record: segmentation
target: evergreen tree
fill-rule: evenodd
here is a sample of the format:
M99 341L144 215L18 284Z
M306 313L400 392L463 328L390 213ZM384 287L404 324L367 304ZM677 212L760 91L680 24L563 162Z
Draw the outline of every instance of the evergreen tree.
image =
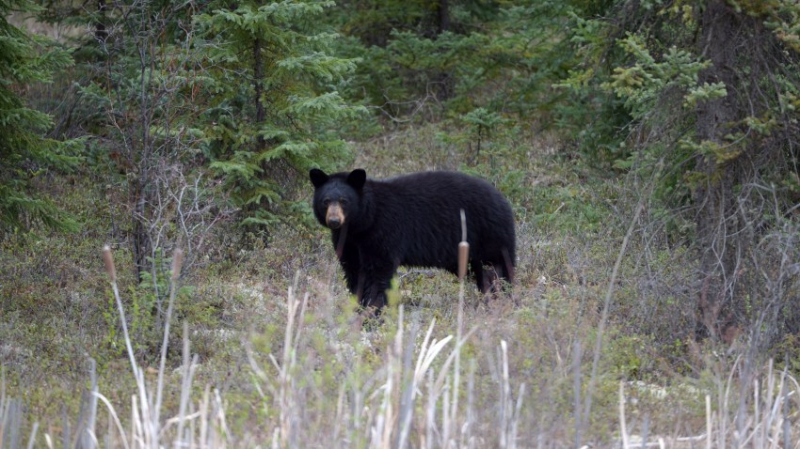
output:
M279 2L243 1L231 10L224 1L210 12L196 17L211 45L207 54L208 78L206 88L211 95L211 107L205 116L210 123L206 133L207 153L212 160L211 167L223 174L240 206L247 212L246 224L265 226L278 219L277 212L296 205L285 194L299 170L304 181L306 169L315 166L332 167L340 165L349 158L343 134L347 122L359 115L361 109L349 106L338 91L346 76L355 70L355 61L334 56L330 45L337 35L323 27L321 17L334 2L297 1L288 0Z
M471 109L477 86L495 79L499 73L511 65L510 61L519 49L515 37L492 32L505 20L506 7L498 3L468 0L408 1L384 0L377 2L359 0L345 3L331 19L349 37L338 46L344 54L363 59L354 78L352 95L365 97L366 102L377 107L388 116L396 118L425 109L433 109L437 115L443 110L439 106L449 102L465 112Z
M800 284L797 275L781 261L797 259L800 252L792 237L800 228L794 213L800 193L797 174L798 148L796 142L800 80L796 67L800 61L798 23L800 8L795 2L731 2L718 0L679 2L612 2L598 17L572 15L573 24L563 38L583 61L561 84L583 97L617 96L628 119L622 132L609 145L623 150L602 155L622 170L629 170L645 179L657 174L655 205L671 211L667 220L679 224L674 228L694 231L687 236L698 256L698 275L691 295L697 312L696 336L730 341L742 329L752 329L755 343L767 346L800 329L800 314L785 306ZM596 115L598 121L618 120L619 116Z
M165 213L165 198L175 179L170 173L173 167L190 178L200 165L198 143L203 133L197 118L201 109L197 94L201 77L198 60L203 41L197 38L191 25L193 11L182 2L167 0L144 2L124 0L97 3L98 9L73 19L92 25L95 31L80 49L90 80L80 91L82 101L93 106L93 115L79 119L86 120L97 135L96 157L115 166L116 172L103 173L109 177L124 176L113 181L123 183L127 190L128 237L130 241L138 279L147 274L152 279L160 252L169 245L163 234L171 215Z
M32 36L9 23L8 18L12 11L32 13L35 9L33 4L24 0L0 1L0 130L0 223L0 233L23 225L29 219L36 219L51 227L64 230L71 230L77 227L76 222L47 199L36 193L31 181L49 169L68 169L76 163L77 140L61 142L44 136L52 126L52 120L47 114L34 110L26 106L21 93L30 83L50 82L53 73L72 64L72 59L67 52L56 47L42 37Z

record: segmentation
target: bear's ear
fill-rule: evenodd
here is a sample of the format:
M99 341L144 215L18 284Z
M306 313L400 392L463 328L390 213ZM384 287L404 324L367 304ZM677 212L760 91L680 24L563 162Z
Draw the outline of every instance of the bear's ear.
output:
M354 188L356 190L360 191L363 187L366 181L366 175L365 170L361 169L356 169L348 174L347 179L347 184Z
M325 174L322 170L316 169L311 169L309 173L311 182L317 189L323 185L327 182L329 178L327 174Z

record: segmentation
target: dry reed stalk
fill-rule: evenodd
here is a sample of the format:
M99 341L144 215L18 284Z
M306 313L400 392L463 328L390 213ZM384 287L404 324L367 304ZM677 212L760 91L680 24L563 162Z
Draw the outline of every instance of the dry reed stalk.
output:
M210 392L210 386L207 384L204 390L203 399L201 403L200 412L201 419L200 422L200 441L201 445L207 445L209 439L208 435L209 427L209 419L208 421L209 414Z
M171 426L176 425L176 430L172 440L172 447L195 447L195 420L199 419L199 447L225 447L229 433L219 392L215 390L213 412L209 407L211 402L209 386L206 389L202 404L196 413L190 399L192 382L197 365L197 356L190 357L190 348L188 336L188 325L184 322L183 333L183 360L181 374L179 411L177 416L164 420L160 416L163 403L163 394L166 372L166 361L169 339L169 334L178 282L183 260L183 253L179 248L173 256L171 269L169 302L165 319L158 374L154 393L149 389L144 377L144 372L137 363L134 356L123 305L116 280L116 271L111 250L107 245L103 250L103 257L118 309L129 360L138 392L131 396L131 426L128 432L125 431L113 406L108 399L97 391L95 378L93 385L92 397L103 402L108 410L111 418L106 438L109 443L114 427L119 434L119 439L125 448L160 449L163 445L162 440L166 438ZM90 412L87 429L89 440L84 439L83 447L96 447L98 443L94 429L96 404L90 404ZM221 430L221 436L215 431L217 427ZM185 431L188 422L190 432Z
M95 448L98 444L94 434L96 421L97 409L97 399L96 394L98 390L96 368L96 363L94 359L89 358L90 369L89 370L91 388L90 392L82 397L81 414L79 420L78 431L75 438L81 442L81 446L85 448ZM84 407L84 401L88 401L87 411Z
M174 308L174 301L177 288L177 280L180 273L183 259L183 251L179 247L173 254L169 292L169 300L164 325L163 339L161 349L161 355L158 374L157 386L155 404L150 404L153 411L153 426L157 428L160 421L160 413L162 402L163 387L169 335L171 322L171 318Z
M341 426L340 423L345 420L344 411L344 403L346 387L344 383L340 386L337 399L336 412L333 423L334 425L331 441L338 441L341 430Z
M763 425L761 425L760 412L760 393L759 382L758 378L753 379L754 386L753 390L754 400L753 406L754 410L754 421L757 427L753 432L754 440L754 447L763 447L763 434L765 429Z
M508 408L507 404L509 400L510 393L510 389L507 358L507 344L505 340L501 340L500 346L501 348L501 366L502 370L500 398L500 431L499 448L504 449L508 447L507 437L508 413Z
M385 381L369 396L370 400L380 397L380 403L368 429L367 446L373 448L406 447L411 440L411 424L414 420L415 404L417 399L424 391L427 395L424 416L422 421L424 428L418 435L420 447L447 447L458 442L453 437L457 422L454 415L452 395L455 390L451 383L453 378L450 371L461 345L457 345L450 353L437 376L432 367L435 360L454 337L449 335L440 340L433 338L436 321L432 320L422 340L414 365L411 364L418 326L414 323L409 328L405 322L403 305L399 309L398 328L391 343L386 350L387 357L382 376ZM441 426L437 426L437 408L441 403ZM358 395L356 391L354 403L358 401Z
M131 395L132 424L131 429L130 441L135 444L137 441L141 442L140 436L142 433L142 422L139 413L137 404L136 395Z
M28 443L28 449L33 449L36 436L38 430L39 424L38 422L34 422L30 437ZM96 439L95 438L94 441L96 447L97 443ZM93 434L89 434L92 435L93 437ZM90 447L92 446L87 446Z
M513 443L509 441L509 426L512 418L511 413L511 394L508 365L507 342L501 339L501 361L502 368L501 401L500 428L501 432L500 439L500 448L507 448L513 447Z
M515 410L514 415L512 422L511 435L511 441L513 444L512 448L516 448L516 443L518 435L518 430L522 407L523 399L525 394L526 388L526 383L521 383L519 388Z
M433 394L429 394L426 409L426 428L424 444L421 444L420 447L424 447L428 449L433 449L434 432L436 427L435 423L436 409L436 398ZM428 392L432 391L434 385L433 376L433 372L429 371L427 376L428 378Z
M767 375L767 391L766 404L771 404L773 400L773 396L775 384L774 380L773 369L773 361L774 360L770 359L768 364ZM762 427L762 431L761 442L765 441L767 437L767 431L769 427L773 417L772 413L768 413L762 418L766 421L764 426Z
M214 389L215 413L219 425L223 435L227 436L230 435L230 432L227 425L222 399L221 398L218 389ZM224 438L222 439L218 439L211 447L223 449L226 447L226 441L228 441ZM213 435L217 436L216 431Z
M470 360L469 373L467 383L467 402L466 421L462 429L462 434L461 447L465 447L468 449L473 448L475 442L472 436L472 428L475 420L474 413L474 404L475 372L478 367L474 358Z
M124 309L116 280L116 272L112 254L109 246L103 247L103 257L108 275L111 282L113 292L117 306L131 368L135 378L138 392L138 397L141 402L142 414L141 419L151 422L147 407L148 399L142 371L136 362L127 325ZM150 424L145 424L134 419L134 428L138 425L148 427L147 432L141 428L138 433L132 430L132 436L131 441L137 441L137 437L143 441L146 447L155 447L153 442L150 441L150 434L154 431L150 428ZM138 410L134 407L135 412Z
M783 428L782 428L784 447L788 448L792 447L791 438L791 428L789 418L789 406L788 401L789 395L788 391L783 393L782 400ZM788 375L788 362L784 367L784 369L781 380L782 386L787 378L793 381L796 387L798 386L796 380ZM800 387L792 392L796 398L800 392ZM776 437L773 441L777 441Z
M736 373L741 371L740 365L742 364L742 356L740 353L736 358L732 367L729 371L728 376L724 384L724 391L720 392L719 406L719 410L718 414L719 418L718 425L719 428L717 446L720 449L724 449L727 442L726 438L728 434L728 423L727 419L729 416L729 400L731 396L731 391L735 378Z
M5 367L0 365L0 445L4 441L5 433L5 426L7 414L6 413L6 399L5 376Z
M434 360L441 352L446 344L452 339L451 334L438 342L436 339L430 340L435 324L435 319L433 319L424 339L418 358L413 377L412 386L412 403L418 390L417 386L421 384L426 373L430 373L431 380L433 372L430 367ZM451 426L447 425L443 427L443 440L448 441ZM447 413L446 408L450 401L443 401L444 406L443 415L453 419L452 413ZM434 388L428 390L428 394L434 398L434 401L438 396L438 391ZM458 347L453 352L459 352ZM442 372L446 371L446 366Z
M442 408L442 433L440 447L448 447L451 438L450 435L450 430L452 426L452 418L450 415L449 410L446 404L450 403L451 388L450 383L450 378L448 375L446 384L442 394L442 402L444 405Z
M115 424L117 430L121 438L123 445L126 449L130 449L130 446L128 438L125 438L125 432L121 422L118 416L115 411L114 407L106 397L100 393L96 393L97 398L104 403L109 411L109 416L111 417L111 421Z
M504 449L516 449L516 443L519 417L521 412L522 400L525 390L525 383L521 383L516 403L515 402L511 390L508 362L507 343L505 340L501 340L500 347L501 369L502 367L500 387L500 407L499 428L500 432L498 446Z
M624 381L620 381L619 388L619 403L620 425L622 444L622 449L628 449L629 445L627 429L625 410L625 400L624 385Z
M403 387L402 392L400 393L398 418L399 426L399 431L395 438L394 448L404 449L408 441L410 427L414 409L414 401L418 383L417 372L411 365L414 351L414 346L418 329L418 323L415 319L412 323L410 334L406 341L402 355L402 372L398 388ZM417 360L417 367L419 366L420 360Z
M6 398L6 366L0 366L0 445L2 445L5 440L6 432L6 420L9 416L7 411L8 409Z
M394 345L389 345L386 351L388 359L385 372L386 382L374 393L377 394L383 391L382 400L373 424L370 429L370 440L369 447L376 448L388 448L391 440L391 431L393 419L392 409L393 405L393 399L396 382L397 361L402 344L403 326L403 308L401 304L399 308L398 323L398 329L394 338Z
M465 211L461 208L460 213L462 232L462 238L458 248L459 293L458 309L457 314L457 330L456 339L455 358L453 370L453 396L450 413L450 418L457 420L460 381L460 353L463 331L463 318L465 279L469 257L469 247Z
M197 354L190 359L190 344L188 336L188 323L184 321L183 326L183 359L181 392L179 410L179 414L177 418L178 426L176 435L173 444L174 446L185 445L183 431L184 433L184 425L187 419L187 411L190 407L189 394L190 396L192 381L197 364ZM193 439L189 438L190 444ZM190 423L194 422L193 418Z
M295 447L297 435L294 431L294 424L297 420L297 407L295 403L295 381L293 374L297 366L297 355L304 317L309 294L305 294L302 301L298 300L295 294L296 288L299 278L299 271L295 276L294 285L288 288L287 301L287 322L284 334L284 344L280 362L271 353L268 357L278 373L277 382L273 382L272 378L258 366L253 355L252 347L246 342L245 348L249 363L254 374L263 381L265 385L271 392L274 399L274 407L279 411L278 424L273 430L273 446L284 447ZM267 397L260 384L255 383L255 387L262 399Z
M103 249L103 257L108 275L112 286L113 293L115 297L122 326L130 363L135 376L138 371L138 366L136 362L130 340L124 311L116 280L116 272L112 254L109 246L105 246Z
M713 433L712 423L711 400L710 395L707 394L705 397L706 413L706 449L711 449L712 445L712 437Z
M576 335L573 347L573 362L572 370L574 375L573 384L573 394L574 400L573 405L575 424L575 448L580 449L582 446L582 432L583 428L582 421L583 416L581 410L581 397L582 375L581 369L582 349L579 335Z

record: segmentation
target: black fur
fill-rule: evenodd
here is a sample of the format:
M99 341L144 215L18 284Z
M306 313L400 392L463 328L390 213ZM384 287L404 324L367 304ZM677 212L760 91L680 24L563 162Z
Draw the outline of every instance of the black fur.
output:
M313 207L318 221L325 227L327 207L333 203L341 206L345 219L342 225L334 222L331 228L333 244L344 272L348 290L357 295L362 306L375 308L377 313L386 303L386 292L398 266L438 267L457 274L457 247L462 238L460 209L465 211L470 252L470 267L482 292L489 292L496 277L512 282L515 263L515 235L513 214L508 202L492 185L483 180L456 172L422 172L384 180L367 180L364 170L328 175L316 168L309 172L315 189Z

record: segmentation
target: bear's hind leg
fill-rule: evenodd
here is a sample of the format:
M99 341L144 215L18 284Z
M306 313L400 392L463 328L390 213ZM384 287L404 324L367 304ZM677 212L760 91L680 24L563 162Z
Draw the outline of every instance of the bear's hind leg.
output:
M488 262L485 266L481 263L477 263L473 262L473 268L479 288L483 294L491 293L496 294L505 289L507 285L511 283L511 275L506 269L504 263L496 263Z
M491 289L494 292L499 292L503 291L508 292L513 284L513 266L510 266L504 262L495 262L486 270L492 272L494 276Z
M470 267L473 273L478 288L481 293L486 293L491 284L486 282L486 274L482 262L478 260L474 260L470 263Z

